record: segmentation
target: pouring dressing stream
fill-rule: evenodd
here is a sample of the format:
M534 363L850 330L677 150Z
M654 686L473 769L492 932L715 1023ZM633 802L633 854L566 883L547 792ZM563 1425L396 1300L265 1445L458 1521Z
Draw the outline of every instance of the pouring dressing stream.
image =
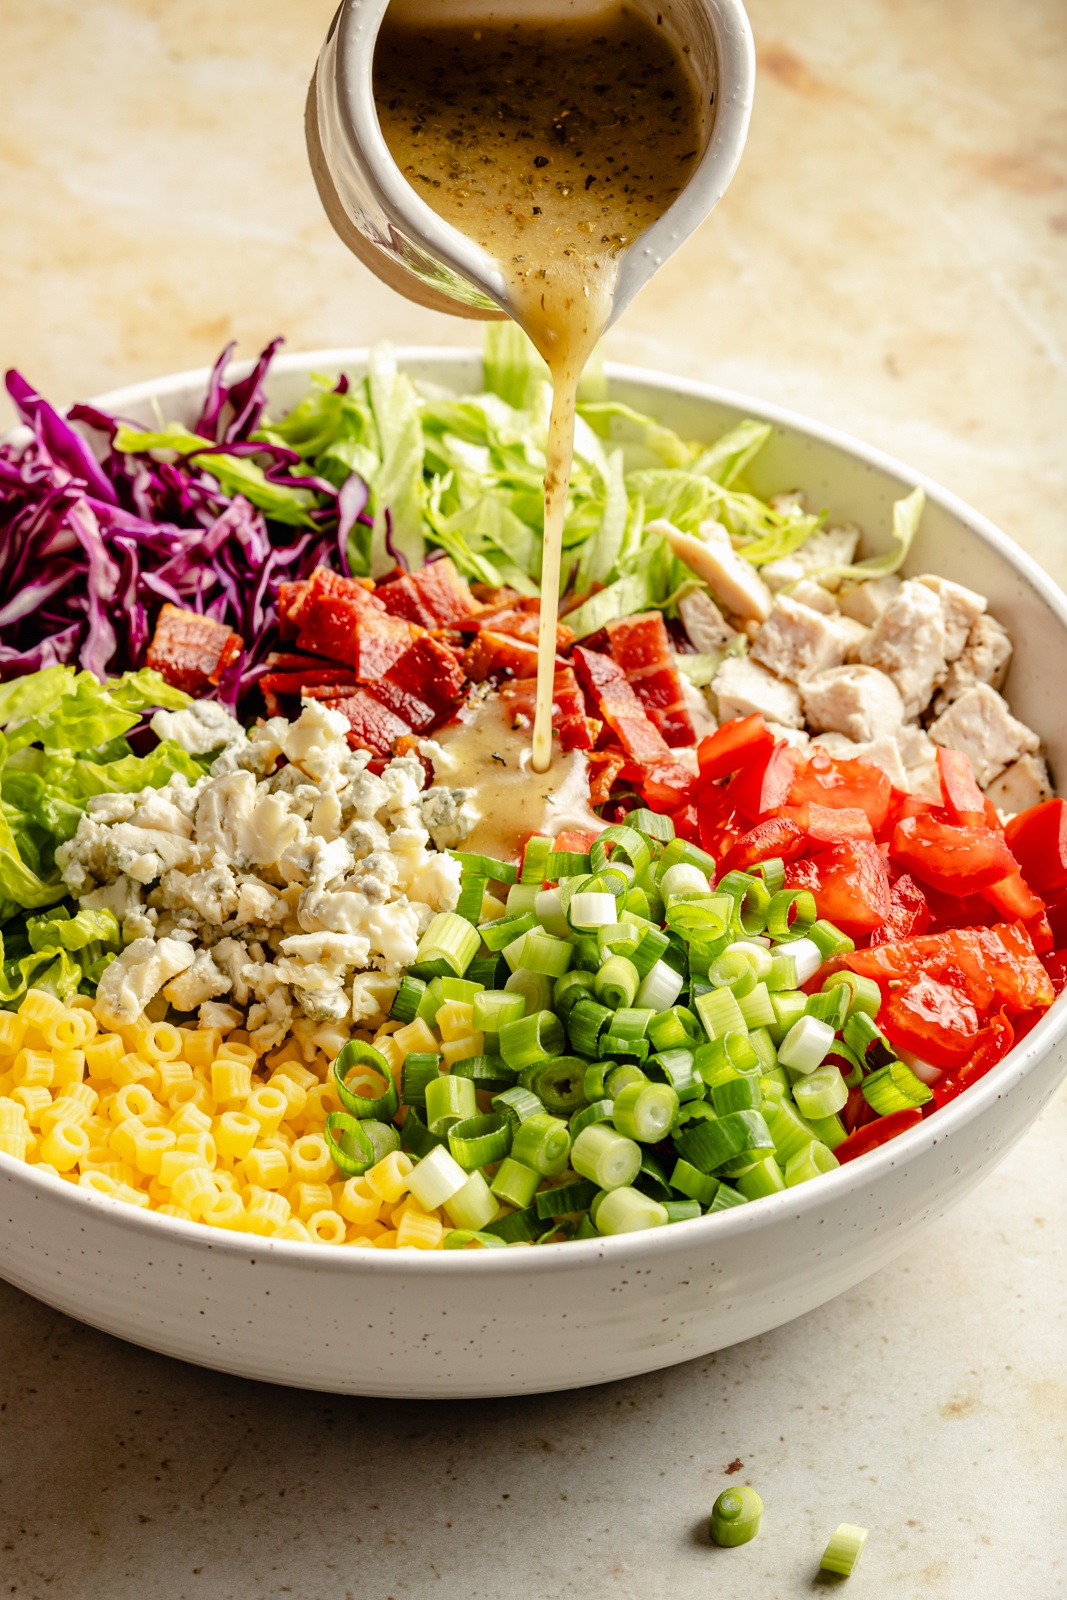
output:
M507 283L513 315L550 367L554 395L547 439L537 694L531 765L539 773L551 765L553 683L562 550L579 378L610 317L620 255L678 198L701 152L698 88L662 28L623 2L589 16L563 20L425 21L406 10L387 12L378 38L374 62L374 95L381 131L400 172L430 207L496 259Z

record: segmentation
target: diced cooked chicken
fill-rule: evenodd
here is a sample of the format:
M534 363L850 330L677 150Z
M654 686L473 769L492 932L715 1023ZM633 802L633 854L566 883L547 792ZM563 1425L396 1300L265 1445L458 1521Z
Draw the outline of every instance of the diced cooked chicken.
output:
M803 749L810 743L810 737L806 729L800 728L787 727L776 722L768 721L766 725L776 741L785 740L792 748Z
M878 669L860 664L834 667L807 680L800 685L805 719L809 727L818 731L838 731L859 742L867 742L897 732L904 720L903 702L893 680Z
M907 776L907 787L909 791L939 802L942 798L939 770L937 764L936 746L919 724L906 724L895 735Z
M871 630L869 627L839 612L833 620L846 642L845 662L855 662L859 660L862 648Z
M841 612L867 627L872 627L899 591L902 581L896 574L868 580L842 588L837 598Z
M937 594L941 602L946 636L945 659L950 663L956 660L966 646L972 626L987 609L987 599L976 592L950 580L927 574L916 579Z
M1006 628L986 612L977 618L972 626L962 653L950 666L935 703L934 710L940 712L967 689L984 682L996 690L1002 686L1011 660L1013 645Z
M860 537L860 531L851 525L824 529L814 533L794 552L765 565L761 571L767 586L776 592L815 575L823 586L835 590L840 587L841 577L834 577L834 569L849 565L854 560Z
M720 721L759 713L767 720L791 728L800 728L802 722L800 695L795 686L778 678L749 657L728 657L721 664L711 686L717 698Z
M649 523L645 533L663 533L675 555L708 584L715 598L727 612L743 619L764 620L770 611L771 595L755 567L734 550L727 531L720 523L709 521L699 524L698 536L684 534L663 518Z
M728 650L738 636L726 621L718 607L705 590L697 590L682 597L678 602L679 616L690 641L699 653L722 653Z
M1014 815L1051 798L1053 790L1046 763L1042 757L1027 753L1009 766L986 787L985 793L1003 816Z
M835 596L829 589L811 579L803 579L789 591L789 597L798 603L806 605L811 609L824 615L836 615L838 610Z
M861 660L866 664L877 667L894 679L904 704L906 717L912 718L920 714L928 705L935 686L945 672L945 625L940 599L932 590L917 582L909 580L903 583L898 592L882 612L860 650Z
M780 676L796 683L815 674L843 663L847 644L845 636L832 620L787 596L779 595L775 600L769 616L756 636L751 652L754 659Z
M1036 753L1040 743L1038 736L1014 717L1002 695L985 684L979 684L963 692L930 726L929 733L934 742L948 748L962 751L969 756L979 786L983 788L1023 755Z

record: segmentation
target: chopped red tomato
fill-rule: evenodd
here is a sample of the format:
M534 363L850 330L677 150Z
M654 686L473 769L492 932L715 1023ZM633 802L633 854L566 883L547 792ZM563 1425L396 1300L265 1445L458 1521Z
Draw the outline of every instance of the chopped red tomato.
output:
M1043 963L1049 975L1055 994L1059 995L1067 985L1067 949L1059 949L1042 956Z
M978 1011L962 987L938 979L925 972L918 972L899 982L900 986L890 990L888 999L879 1012L879 1026L897 1050L908 1050L943 1070L956 1070L969 1060L978 1043L980 1028Z
M747 871L757 863L777 857L787 861L794 860L802 854L807 846L805 834L795 822L785 816L766 819L744 833L730 849L720 864L719 871L723 873L734 870Z
M1015 872L982 891L983 897L999 915L1009 920L1029 922L1044 917L1045 904L1027 885L1020 870Z
M766 758L774 747L774 740L762 717L758 714L725 722L712 734L701 740L698 746L698 756L701 793L712 782L731 775L756 758Z
M726 793L732 803L743 816L753 823L770 811L774 811L788 803L797 768L801 759L799 752L781 739L763 759L762 755L748 764L730 781Z
M926 896L920 885L908 874L902 874L890 888L890 911L882 925L871 934L871 945L886 944L924 933L930 923L930 911Z
M697 808L694 804L690 803L680 807L674 812L670 814L676 836L695 844L700 844L700 835Z
M1015 1041L1015 1031L1003 1010L998 1015L993 1017L979 1035L969 1059L956 1075L961 1090L976 1081L1007 1055Z
M893 860L921 881L949 893L976 892L991 886L1017 870L1017 864L1002 836L988 827L964 827L942 822L931 816L912 816L901 821L894 831L890 849Z
M918 1124L922 1119L921 1108L913 1107L877 1118L874 1122L858 1128L836 1147L834 1153L839 1163L845 1163L878 1147Z
M944 806L953 822L960 825L978 827L986 826L999 827L995 810L982 794L975 780L970 758L964 752L946 749L939 746L937 750L937 761Z
M861 809L867 817L873 832L878 833L888 813L892 797L892 786L889 779L879 768L861 760L840 760L832 758L821 750L799 763L786 803L794 806L807 802L837 809Z
M1067 800L1054 799L1030 808L1011 819L1005 829L1006 840L1028 884L1039 894L1050 895L1067 889Z
M846 840L819 852L812 861L819 883L813 891L819 916L832 922L850 936L871 932L883 923L890 909L890 891L887 873L877 846L864 840Z

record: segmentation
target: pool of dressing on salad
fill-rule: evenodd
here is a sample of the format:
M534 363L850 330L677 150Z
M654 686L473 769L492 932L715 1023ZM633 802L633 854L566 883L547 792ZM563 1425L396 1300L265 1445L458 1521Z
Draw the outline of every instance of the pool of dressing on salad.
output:
M610 317L620 255L672 205L698 160L701 136L698 90L664 29L627 4L613 0L592 16L454 22L413 18L410 8L386 13L374 58L374 92L381 130L395 162L418 194L439 214L496 258L508 281L514 317L548 364L554 390L547 441L537 695L531 768L546 773L552 759L552 698L562 550L579 378Z

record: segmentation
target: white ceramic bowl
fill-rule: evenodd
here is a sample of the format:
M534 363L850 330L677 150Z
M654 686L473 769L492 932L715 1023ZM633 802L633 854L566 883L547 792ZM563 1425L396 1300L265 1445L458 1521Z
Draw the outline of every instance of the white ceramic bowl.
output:
M730 1211L648 1233L524 1250L478 1253L355 1252L230 1234L144 1213L0 1156L0 1272L9 1281L76 1318L152 1349L249 1377L328 1391L411 1397L491 1396L586 1386L687 1360L776 1327L849 1288L902 1251L922 1226L962 1199L1028 1129L1064 1074L1067 1007L1061 1000L1010 1055L961 1098L888 1145L811 1183ZM891 502L922 479L888 458L819 425L709 386L612 367L611 392L694 437L712 437L744 415L767 419L775 430L753 476L763 492L800 487L835 518L857 521L874 549L886 542ZM909 566L959 579L986 594L1016 643L1008 692L1014 708L1047 742L1054 770L1067 770L1060 698L1067 664L1067 598L1005 536L949 494L926 482L928 506ZM207 374L199 371L105 396L101 406L147 423L157 402L166 418L193 418ZM276 365L270 389L275 411L303 393L309 372L361 371L363 351L284 356ZM411 351L403 358L407 370L461 390L479 387L480 359L473 353Z

